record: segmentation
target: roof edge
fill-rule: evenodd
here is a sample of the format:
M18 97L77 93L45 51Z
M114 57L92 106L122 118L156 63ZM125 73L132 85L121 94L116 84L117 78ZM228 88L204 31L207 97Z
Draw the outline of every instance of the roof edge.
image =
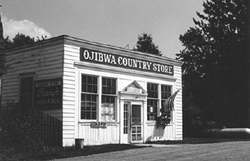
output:
M8 49L3 52L10 52L12 51L25 49L36 46L37 45L41 45L46 44L51 42L55 42L60 40L65 42L65 40L71 41L72 42L85 43L91 45L96 45L102 47L118 50L133 53L138 54L144 56L149 56L158 59L163 59L167 61L172 62L177 65L181 65L180 66L184 63L183 62L175 59L164 56L160 56L152 54L142 52L138 51L135 51L131 49L127 49L113 45L106 44L93 41L86 40L81 38L74 37L74 36L67 35L63 34L65 35L61 35L47 39L30 44L24 46L18 47L16 47L12 49Z

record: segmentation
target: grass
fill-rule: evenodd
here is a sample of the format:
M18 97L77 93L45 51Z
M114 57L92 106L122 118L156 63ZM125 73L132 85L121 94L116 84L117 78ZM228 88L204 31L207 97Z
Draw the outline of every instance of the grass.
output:
M65 158L81 156L85 156L95 154L111 152L131 149L144 148L130 144L108 144L106 145L86 146L82 149L76 149L73 147L62 148L60 147L48 147L38 152L30 151L19 151L12 148L7 149L2 147L0 147L0 160L3 161L7 161L28 160L38 160L36 161L43 160L49 160L54 159Z
M37 152L33 151L22 151L16 150L13 148L4 148L0 146L0 160L3 161L7 161L28 160L49 160L63 158L67 158L81 156L85 156L89 155L96 154L111 152L132 149L144 148L146 146L138 146L131 144L106 144L108 145L85 146L82 150L78 150L73 147L62 148L58 147L46 147L42 150ZM150 142L147 144L170 144L168 145L175 144L203 144L223 142L238 141L242 141L242 139L228 139L206 138L185 138L184 140L176 141L160 141Z
M184 138L183 140L179 140L175 141L176 140L170 141L172 140L166 141L153 141L148 143L151 144L202 144L211 143L209 144L214 143L224 142L239 141L247 140L249 141L250 139L232 139L216 138Z

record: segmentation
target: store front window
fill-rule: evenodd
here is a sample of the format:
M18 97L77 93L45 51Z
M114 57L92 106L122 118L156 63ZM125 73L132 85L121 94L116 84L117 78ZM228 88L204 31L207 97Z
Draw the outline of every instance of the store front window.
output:
M116 93L116 79L114 78L107 78L103 77L102 80L102 95L101 112L101 120L107 122L114 121L115 119L115 115Z
M97 89L97 79L98 77L96 76L82 75L82 82L81 99L81 119L87 119L91 120L96 119L97 111L97 96L98 98Z
M161 109L163 109L163 104L167 99L167 98L171 96L172 86L168 85L161 85ZM166 113L162 114L169 117L171 117L171 115L170 111L165 112L167 111L164 112Z
M147 86L148 97L147 100L147 120L156 120L157 115L158 101L159 100L158 97L158 84L150 83L148 83Z
M117 95L116 84L116 79L114 78L100 77L101 81L98 81L99 77L98 76L88 75L82 75L82 79L81 100L81 119L86 120L97 120L97 118L101 121L106 122L111 122L115 120L116 99ZM101 98L101 102L98 102L99 98ZM101 117L97 117L97 116L99 113ZM97 105L100 105L100 109L98 108L99 106ZM101 84L97 82L102 82ZM99 86L99 91L98 89Z
M160 84L160 85L152 83L147 83L147 91L148 95L147 100L147 120L156 120L158 113L159 110L157 109L161 107L161 109L163 108L163 104L167 99L167 98L171 96L172 88L172 86L170 85L166 85ZM170 111L164 114L170 117L171 117ZM160 90L160 94L159 92Z

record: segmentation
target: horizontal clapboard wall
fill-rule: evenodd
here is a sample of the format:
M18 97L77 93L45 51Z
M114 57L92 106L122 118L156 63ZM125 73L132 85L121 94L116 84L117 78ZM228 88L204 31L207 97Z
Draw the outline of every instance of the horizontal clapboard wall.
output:
M63 74L63 45L57 42L53 43L47 44L34 46L30 46L25 48L18 48L14 50L7 51L5 52L6 66L6 73L2 77L2 103L1 101L2 106L6 106L8 102L11 103L19 103L20 83L20 78L24 76L33 76L34 80L38 80L56 78L61 78ZM54 110L48 111L48 110L44 113L50 114L54 117L57 117L58 119L62 119L62 115L61 110Z
M178 93L175 99L175 123L176 129L175 134L176 140L182 140L183 138L183 117L182 100L182 71L180 66L175 66L174 76L177 78L175 84L175 88L176 90L181 89Z
M79 52L80 48L68 45L64 45L64 49L63 70L63 84L64 82L63 91L63 128L62 132L63 140L63 146L70 146L74 144L75 143L75 139L78 133L76 127L78 119L77 115L78 105L77 107L78 102L77 97L78 93L77 86L77 70L75 66L74 68L74 62L80 61L79 60Z

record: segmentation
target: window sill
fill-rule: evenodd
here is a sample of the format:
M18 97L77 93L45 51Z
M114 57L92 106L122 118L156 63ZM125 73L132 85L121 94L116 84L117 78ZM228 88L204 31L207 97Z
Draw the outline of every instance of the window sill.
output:
M79 123L84 123L97 122L97 120L79 120Z
M152 125L156 123L156 120L149 120L145 123L148 125Z
M95 120L81 120L77 121L80 123L89 124L92 122L105 122L109 125L112 124L119 124L119 122L113 121L106 122L107 121L103 121L99 120L101 121Z
M151 121L147 121L146 124L152 126L156 125L156 121L154 120L149 120ZM173 126L174 124L175 123L171 122L166 126Z

